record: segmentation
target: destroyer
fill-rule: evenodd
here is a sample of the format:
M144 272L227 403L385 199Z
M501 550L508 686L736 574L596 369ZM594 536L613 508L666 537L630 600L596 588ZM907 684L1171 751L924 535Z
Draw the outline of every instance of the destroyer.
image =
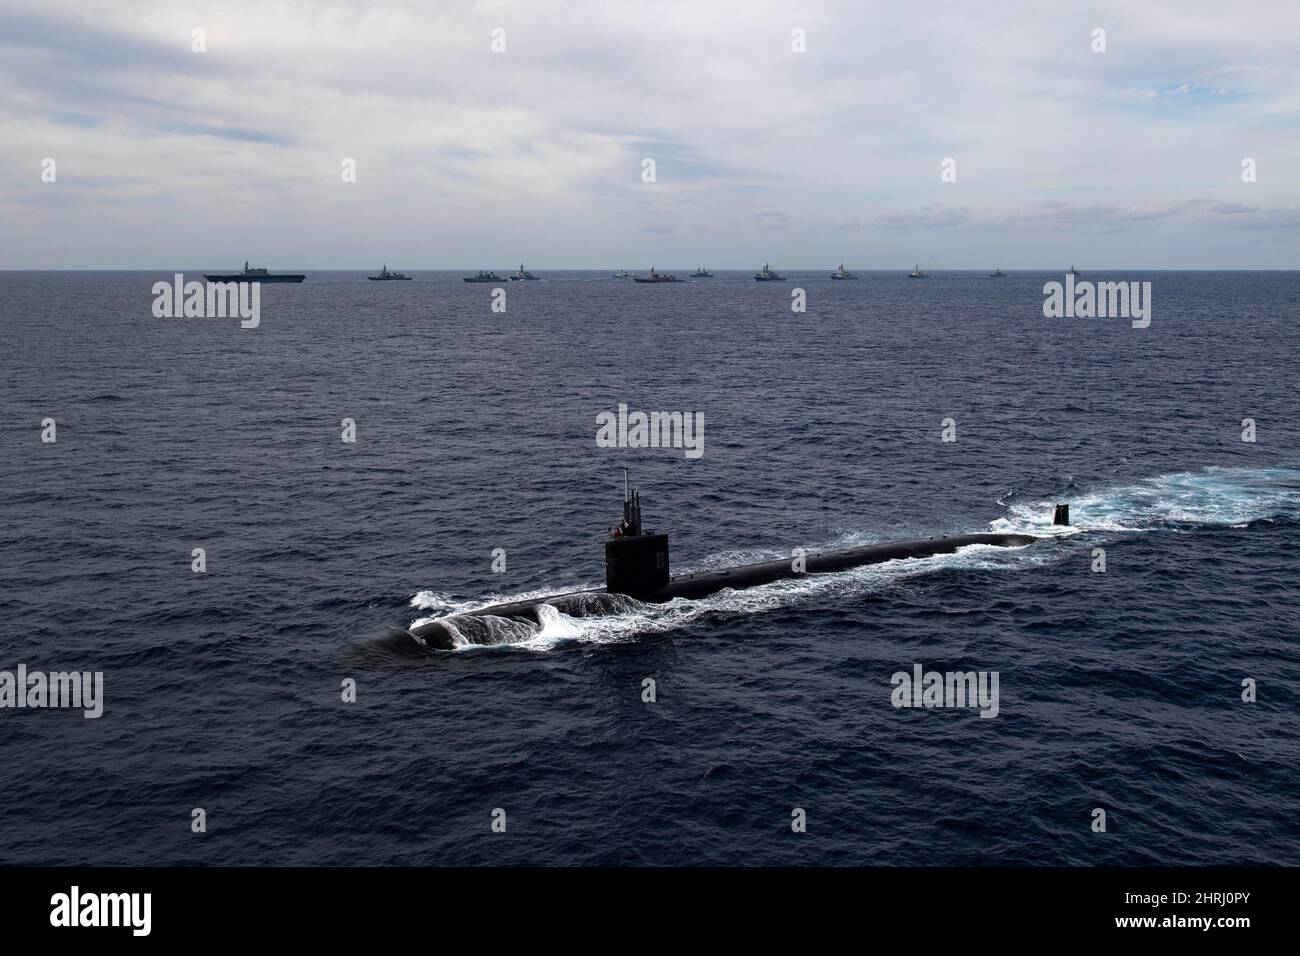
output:
M502 603L440 618L395 634L399 640L437 650L452 650L471 641L462 636L486 628L486 618L508 618L527 626L541 627L544 616L558 612L580 617L624 609L627 598L649 603L663 603L677 598L698 599L725 589L749 588L809 574L833 572L900 559L922 558L951 553L971 545L1023 547L1041 540L1033 535L1006 533L970 534L873 545L834 551L803 553L793 560L783 559L716 570L670 576L668 535L643 529L639 491L628 489L625 471L622 522L612 530L605 544L606 587ZM1059 524L1069 524L1068 507L1059 505L1053 520Z
M476 275L463 277L463 281L469 283L482 283L503 282L505 280L494 272L485 272L480 270Z
M837 269L830 276L832 280L849 280L858 278L856 275L846 270L842 262Z
M408 281L412 278L400 272L389 272L385 264L379 274L367 276L370 281Z
M762 269L754 275L755 281L786 281L785 278L770 269L766 262Z
M517 281L530 280L535 281L539 278L528 271L524 268L522 261L518 271L510 275L510 281Z

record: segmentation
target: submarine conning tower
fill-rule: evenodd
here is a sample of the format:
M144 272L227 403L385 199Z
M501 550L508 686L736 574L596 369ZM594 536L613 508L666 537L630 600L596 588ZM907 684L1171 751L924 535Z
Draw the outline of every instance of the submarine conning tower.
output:
M669 558L668 535L643 531L639 492L633 488L629 493L625 468L623 512L623 521L611 533L606 542L606 588L608 592L637 596L649 594L659 590L669 584Z

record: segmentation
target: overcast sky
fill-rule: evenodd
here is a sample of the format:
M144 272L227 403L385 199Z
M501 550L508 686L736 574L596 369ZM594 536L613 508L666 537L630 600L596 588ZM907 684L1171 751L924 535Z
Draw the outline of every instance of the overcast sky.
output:
M838 2L445 2L433 3L0 0L0 268L227 268L251 262L276 268L506 268L659 267L775 268L989 268L1299 268L1300 256L1300 2ZM644 158L655 159L657 182L641 182ZM1256 160L1257 182L1242 183L1244 158ZM356 160L356 183L341 181L343 159ZM941 163L956 160L956 182L941 182ZM791 50L794 29L806 30L806 53ZM44 159L55 159L56 182L41 182ZM1105 28L1106 53L1094 53L1092 31ZM198 28L206 31L206 53L190 49ZM490 49L497 28L504 30L505 53Z

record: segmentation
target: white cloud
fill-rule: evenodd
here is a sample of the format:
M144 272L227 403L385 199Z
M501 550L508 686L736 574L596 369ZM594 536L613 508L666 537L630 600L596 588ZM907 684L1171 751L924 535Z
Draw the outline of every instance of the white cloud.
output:
M1187 259L1188 266L1259 262L1259 251L1223 234L1229 219L1285 230L1300 199L1295 117L1300 109L1300 66L1293 55L1300 8L1290 2L1195 6L1164 0L1100 3L1083 12L1070 5L891 4L658 2L296 3L10 0L0 15L0 73L9 96L0 102L0 215L22 227L4 232L0 252L7 266L204 266L250 258L306 267L367 265L374 256L412 268L494 266L524 257L541 268L647 261L749 266L768 258L799 267L859 253L863 265L909 265L917 254L875 234L883 227L927 234L925 254L936 267L971 265L992 246L1005 265L1014 261ZM1233 216L1176 214L1190 234L1165 237L1163 225L1194 197L1256 209ZM1027 230L1045 219L1048 201L1076 231L1044 238ZM1099 23L1108 29L1108 53L1092 54L1089 33ZM1240 183L1240 161L1249 155L1259 162L1259 182ZM39 160L58 158L59 183L40 183ZM358 160L358 183L339 181L342 158ZM641 159L656 158L658 182L641 183ZM944 157L957 158L957 183L939 181ZM189 51L194 27L207 29L207 53ZM790 30L807 30L808 52L791 52ZM506 30L507 52L490 52L491 30ZM984 247L960 238L984 229Z

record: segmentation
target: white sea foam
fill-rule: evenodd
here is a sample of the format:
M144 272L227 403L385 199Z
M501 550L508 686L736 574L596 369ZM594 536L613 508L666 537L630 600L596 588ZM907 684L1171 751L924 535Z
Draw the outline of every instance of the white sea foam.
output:
M993 531L1035 534L1070 533L1078 531L1141 532L1156 530L1190 530L1196 527L1240 527L1257 520L1300 516L1300 469L1273 469L1208 468L1201 471L1170 474L1063 499L1070 504L1070 529L1054 529L1051 523L1052 501L1012 504L1006 516L991 523Z
M885 589L909 578L945 569L1010 569L1023 562L1025 549L973 544L954 553L923 558L895 560L834 573L814 574L741 590L727 589L697 600L677 599L658 605L632 601L626 611L574 618L549 605L539 605L540 628L528 622L494 617L457 618L453 615L501 602L502 598L467 602L444 614L420 618L411 625L412 629L433 620L443 620L459 649L505 645L524 650L547 650L558 645L572 643L608 643L631 640L641 635L676 630L710 616L759 614L828 594L858 595ZM509 601L546 596L545 591L509 596Z
M500 618L451 619L446 617L498 603L544 597L555 592L545 589L510 595L492 595L462 602L436 592L422 591L411 600L412 607L440 612L413 622L413 628L433 620L444 620L460 650L497 645L540 652L568 643L607 643L632 640L642 635L676 630L711 616L759 614L833 594L849 598L883 591L916 577L943 571L1010 571L1027 569L1061 560L1068 552L1053 546L1004 547L974 544L950 554L897 560L826 574L813 574L748 589L723 591L697 600L676 599L660 605L629 601L626 610L581 617L569 616L548 605L539 606L540 625ZM1068 498L1072 523L1067 529L1051 525L1053 500L1011 505L1005 516L990 523L995 532L1067 537L1084 532L1141 532L1155 530L1186 530L1191 526L1236 526L1267 518L1300 515L1300 470L1211 468L1202 472L1171 474ZM705 558L695 570L772 558L757 552L727 551ZM847 546L839 542L815 550Z

